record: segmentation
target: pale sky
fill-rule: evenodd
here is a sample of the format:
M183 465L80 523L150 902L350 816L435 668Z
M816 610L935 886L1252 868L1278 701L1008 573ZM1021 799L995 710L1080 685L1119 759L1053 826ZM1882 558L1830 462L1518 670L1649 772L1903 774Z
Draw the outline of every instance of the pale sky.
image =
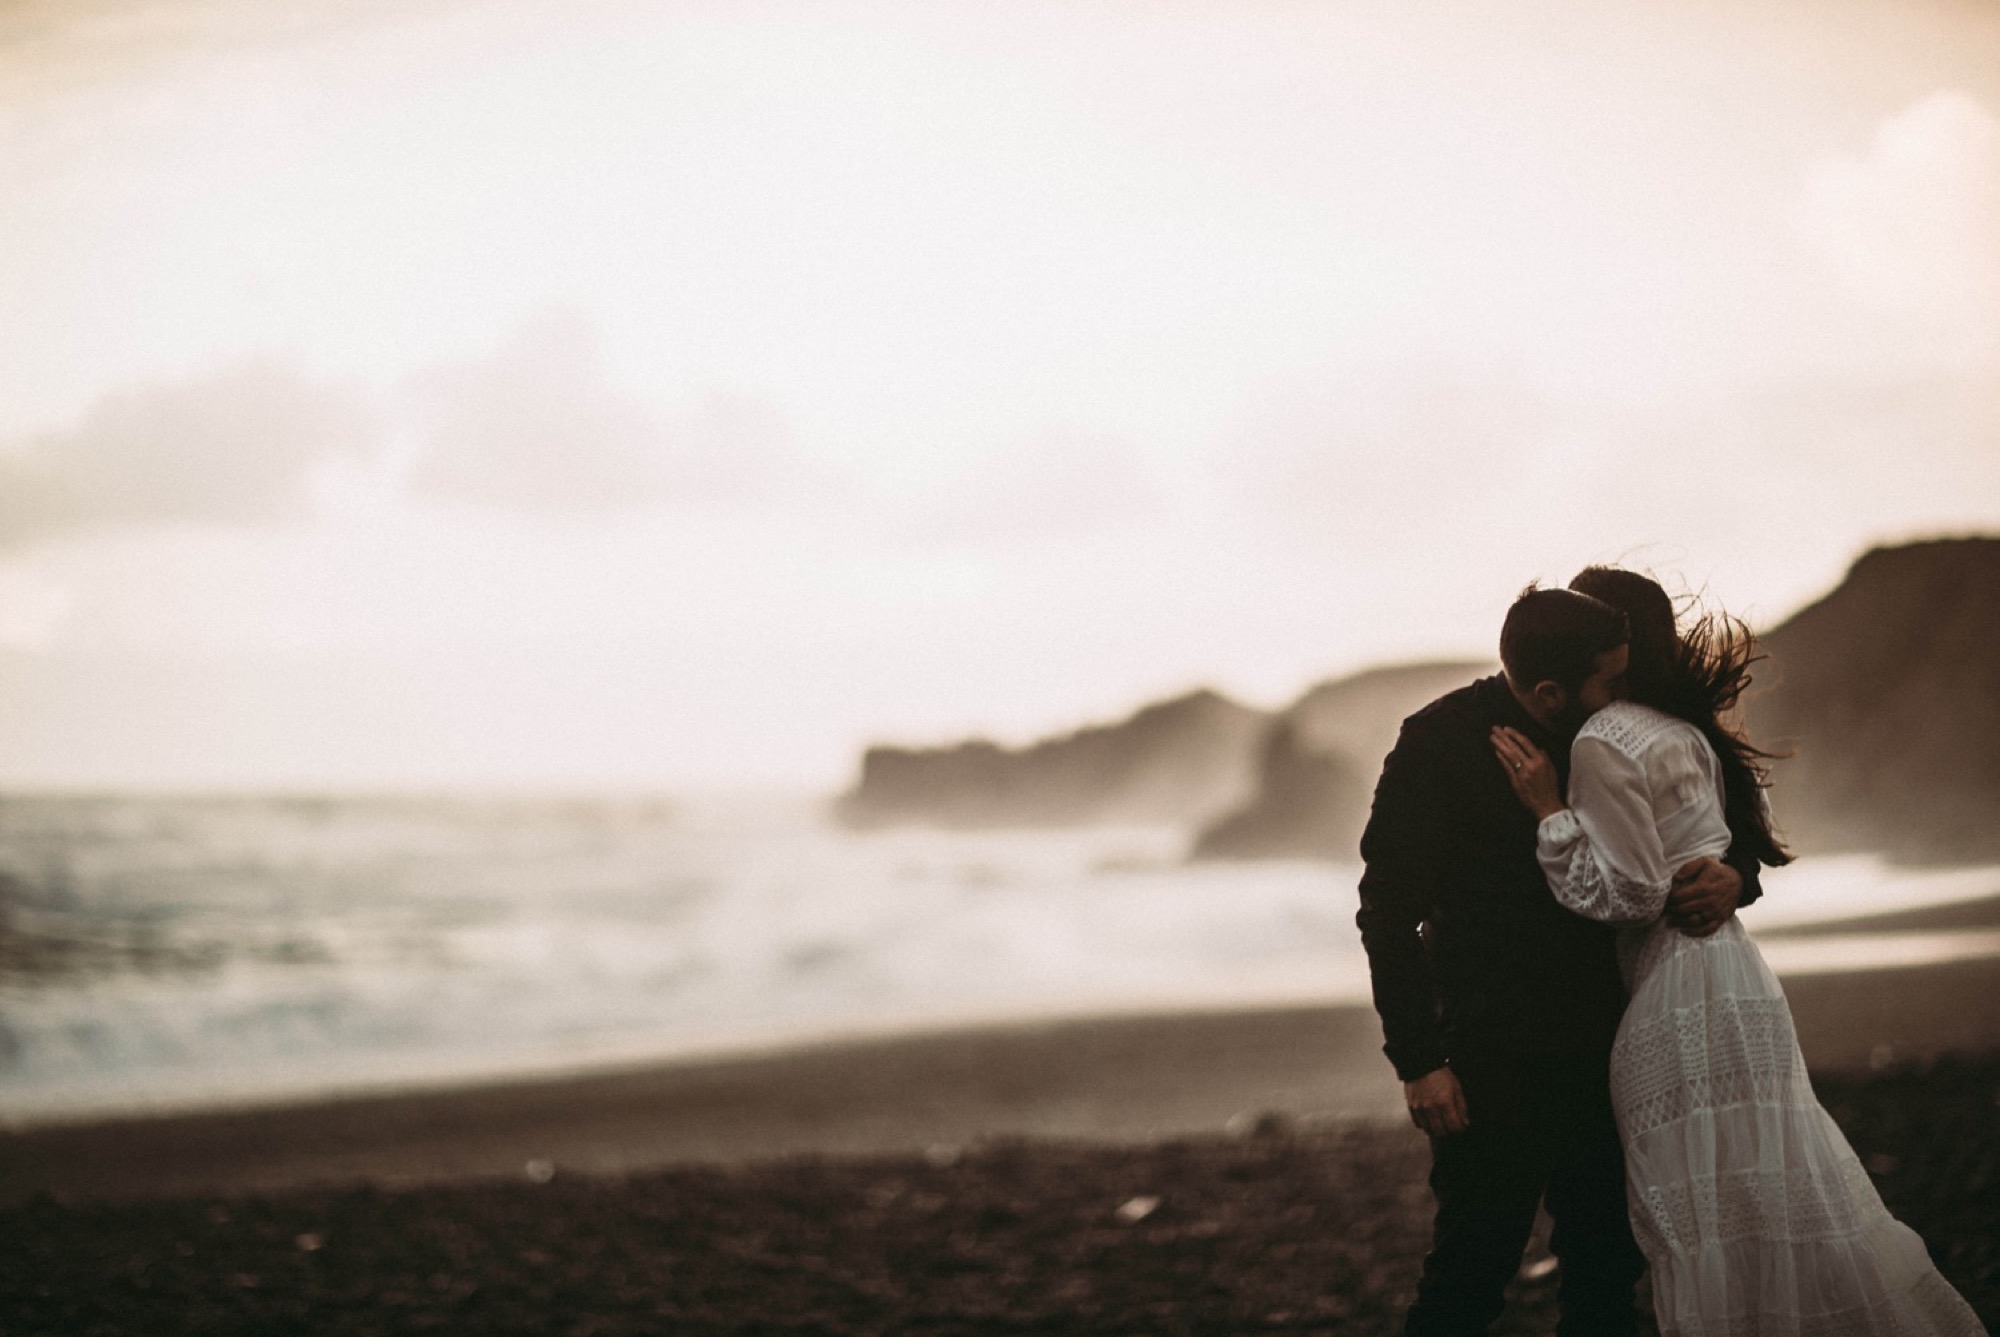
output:
M1328 675L1412 655L1485 655L1513 592L1598 559L1645 563L1767 623L1821 592L1871 543L2000 529L2000 8L1986 3L1768 2L1017 4L15 0L0 17L0 784L61 786L640 787L844 783L865 741L1034 736L1202 684L1272 706Z

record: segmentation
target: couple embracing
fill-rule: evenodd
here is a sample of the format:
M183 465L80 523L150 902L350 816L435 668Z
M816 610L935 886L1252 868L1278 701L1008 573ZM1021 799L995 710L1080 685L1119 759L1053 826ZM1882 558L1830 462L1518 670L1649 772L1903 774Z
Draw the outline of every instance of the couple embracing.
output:
M1789 861L1771 826L1757 750L1727 722L1755 654L1742 624L1710 616L1681 627L1665 590L1640 574L1597 566L1560 589L1529 589L1509 609L1501 634L1502 673L1449 694L1410 717L1385 763L1362 844L1361 929L1386 1042L1413 1119L1432 1139L1436 1231L1405 1331L1415 1337L1486 1333L1544 1203L1558 1261L1563 1335L1633 1333L1635 1284L1648 1266L1660 1330L1669 1337L1846 1337L1850 1334L1984 1334L1976 1316L1931 1264L1919 1237L1889 1216L1854 1154L1811 1092L1782 990L1734 915L1759 895L1758 868Z

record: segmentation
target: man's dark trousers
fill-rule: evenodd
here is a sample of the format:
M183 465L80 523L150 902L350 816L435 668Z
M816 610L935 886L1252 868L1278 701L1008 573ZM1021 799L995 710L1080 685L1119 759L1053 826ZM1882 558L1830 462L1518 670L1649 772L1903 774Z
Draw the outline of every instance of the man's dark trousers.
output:
M1543 1198L1555 1226L1550 1245L1560 1265L1561 1337L1625 1337L1635 1331L1634 1287L1646 1264L1632 1236L1626 1208L1623 1159L1609 1098L1607 1058L1595 1056L1512 1058L1503 1063L1455 1062L1453 1068L1466 1095L1471 1126L1461 1133L1433 1139L1432 1188L1438 1200L1434 1240L1405 1330L1411 1337L1469 1337L1484 1333L1503 1308L1503 1289L1516 1273Z

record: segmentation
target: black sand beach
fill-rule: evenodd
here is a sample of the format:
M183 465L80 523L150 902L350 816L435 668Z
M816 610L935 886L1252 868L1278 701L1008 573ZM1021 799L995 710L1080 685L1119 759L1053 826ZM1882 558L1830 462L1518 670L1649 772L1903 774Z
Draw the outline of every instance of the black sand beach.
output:
M102 1333L1319 1332L1392 1332L1423 1252L1428 1215L1423 1139L1394 1120L1398 1100L1365 1008L1306 1009L1071 1022L906 1038L557 1081L266 1110L8 1132L0 1150L0 1333ZM1992 1326L2000 1316L2000 1017L1992 1005L2000 961L1788 980L1815 1081L1891 1202ZM1553 1280L1531 1266L1519 1284L1507 1331L1548 1331Z

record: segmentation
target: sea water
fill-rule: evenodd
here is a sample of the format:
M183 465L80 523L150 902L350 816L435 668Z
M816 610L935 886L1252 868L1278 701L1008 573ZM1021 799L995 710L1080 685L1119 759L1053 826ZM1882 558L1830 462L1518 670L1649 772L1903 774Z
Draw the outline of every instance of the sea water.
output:
M1184 831L1146 828L1027 832L847 831L815 798L0 797L0 1119L10 1124L466 1081L986 1020L1367 998L1367 973L1354 924L1357 868L1309 861L1188 864ZM1985 896L2000 890L2000 870L1891 871L1867 859L1807 861L1773 875L1756 923L1774 926ZM1821 938L1772 944L1773 964L1808 969L1883 962L1884 940ZM2000 951L1994 933L1928 934L1912 960Z

